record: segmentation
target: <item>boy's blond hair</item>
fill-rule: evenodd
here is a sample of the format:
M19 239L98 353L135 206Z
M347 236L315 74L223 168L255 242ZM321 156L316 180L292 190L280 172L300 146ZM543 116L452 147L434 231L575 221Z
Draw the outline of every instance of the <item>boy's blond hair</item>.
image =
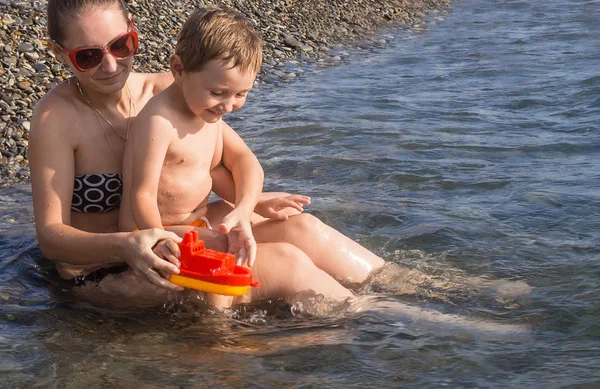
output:
M262 41L247 18L240 13L215 7L206 7L194 11L186 21L178 37L175 52L181 59L184 71L189 72L200 71L205 64L214 59L220 59L232 63L232 67L240 67L242 71L258 73L262 64Z

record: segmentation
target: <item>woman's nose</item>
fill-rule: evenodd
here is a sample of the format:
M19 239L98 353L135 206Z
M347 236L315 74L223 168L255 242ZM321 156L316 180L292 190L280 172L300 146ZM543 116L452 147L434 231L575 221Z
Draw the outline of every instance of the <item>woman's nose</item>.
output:
M103 71L103 72L110 73L115 72L117 69L117 60L107 49L104 53L104 58L103 56L101 67Z

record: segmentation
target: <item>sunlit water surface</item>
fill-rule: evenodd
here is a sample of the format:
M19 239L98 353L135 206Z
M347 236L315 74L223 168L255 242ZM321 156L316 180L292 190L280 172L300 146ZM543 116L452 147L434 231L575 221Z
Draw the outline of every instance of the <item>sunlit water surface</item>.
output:
M314 199L309 211L392 262L431 275L435 281L413 283L390 268L357 292L362 296L374 296L378 308L403 303L489 323L523 325L530 331L514 336L483 336L466 328L450 330L440 323L431 325L389 309L334 310L324 317L312 317L303 310L274 301L238 309L228 316L196 311L184 303L149 311L111 312L80 304L57 278L36 247L28 186L0 190L0 369L3 387L153 387L168 388L241 387L498 387L583 388L600 387L600 189L600 44L600 5L597 1L535 0L492 2L457 2L449 15L432 15L429 25L415 31L385 31L386 46L346 52L340 67L307 69L292 85L264 86L253 92L245 108L229 120L261 159L267 176L266 189L305 193ZM530 284L534 291L514 298L493 289L466 287L465 278L481 276Z

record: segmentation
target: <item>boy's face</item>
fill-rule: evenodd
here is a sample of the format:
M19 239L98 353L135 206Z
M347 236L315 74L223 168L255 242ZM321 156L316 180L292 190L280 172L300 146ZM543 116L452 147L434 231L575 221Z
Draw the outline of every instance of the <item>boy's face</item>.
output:
M183 72L181 76L181 84L185 101L192 112L209 123L217 122L224 115L241 108L244 104L248 93L252 87L257 73L242 72L239 67L232 68L230 64L218 59L214 59L207 63L200 71L190 72Z

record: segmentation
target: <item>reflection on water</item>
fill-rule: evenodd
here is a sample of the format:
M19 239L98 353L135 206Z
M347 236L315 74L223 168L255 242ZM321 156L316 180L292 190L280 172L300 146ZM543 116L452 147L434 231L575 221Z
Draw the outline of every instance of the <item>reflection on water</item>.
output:
M115 312L96 308L77 301L64 289L49 284L55 276L40 257L37 248L28 248L17 259L32 266L21 270L18 275L20 287L2 289L4 304L2 308L3 328L1 342L3 358L2 369L9 382L41 387L128 387L132 385L167 387L203 387L207 386L246 387L250 385L287 387L297 378L315 385L350 385L367 380L383 384L408 379L394 365L419 365L418 371L425 373L429 370L419 362L434 350L467 347L483 339L504 344L514 341L514 328L509 328L510 337L504 332L505 328L496 323L494 328L483 327L450 313L441 318L425 316L425 312L439 312L425 306L426 300L408 306L387 293L360 301L354 305L334 306L317 298L306 311L299 305L292 307L277 301L265 301L236 308L234 312L219 314L209 310L199 311L185 302L162 308ZM316 316L305 313L320 303L321 307ZM439 347L439 340L455 345ZM383 280L375 276L378 280L368 284L374 287Z
M309 211L387 259L389 264L358 290L358 300L337 306L310 295L291 307L276 300L242 307L221 315L185 300L159 309L113 312L80 303L36 249L28 187L0 189L0 371L7 387L150 387L173 388L220 387L442 387L595 387L600 381L599 241L600 221L599 165L600 79L598 75L600 12L597 1L510 1L495 3L474 0L457 4L446 20L435 14L426 30L386 32L389 47L354 52L341 67L311 71L291 86L261 88L252 95L245 109L230 120L262 160L269 190L299 191L313 197Z
M278 300L242 306L224 314L197 309L198 305L183 301L160 308L117 312L97 308L77 300L40 254L36 246L27 203L23 202L22 220L15 220L16 224L29 226L17 234L15 226L3 230L3 252L14 254L3 261L2 306L3 329L0 346L3 354L2 370L10 383L41 387L126 387L135 385L165 387L203 387L208 386L245 387L249 385L288 387L297 379L316 386L340 386L369 381L384 384L414 380L394 366L417 366L422 375L430 371L418 362L438 348L439 339L464 347L477 341L510 343L518 331L490 315L474 318L475 310L460 309L464 317L456 316L458 302L475 301L474 286L457 270L436 275L409 270L403 266L390 264L376 274L358 293L366 297L351 303L334 304L314 296L305 298L292 307ZM415 252L399 251L398 256L415 257ZM19 198L27 197L27 192L17 191ZM491 329L477 323L493 323ZM398 299L394 295L411 298Z

